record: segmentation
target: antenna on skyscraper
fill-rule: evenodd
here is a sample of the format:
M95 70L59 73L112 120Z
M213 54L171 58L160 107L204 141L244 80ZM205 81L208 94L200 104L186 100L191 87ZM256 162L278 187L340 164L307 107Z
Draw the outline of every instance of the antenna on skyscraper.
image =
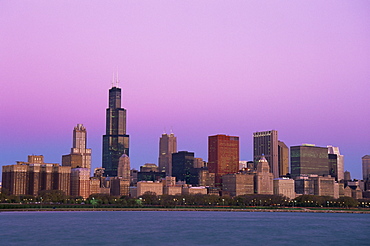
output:
M114 71L112 74L112 79L111 84L113 88L114 85Z
M116 84L116 87L119 87L119 82L118 69L118 65L116 68L116 82L115 80Z
M173 134L173 127L171 126L170 130L170 134Z

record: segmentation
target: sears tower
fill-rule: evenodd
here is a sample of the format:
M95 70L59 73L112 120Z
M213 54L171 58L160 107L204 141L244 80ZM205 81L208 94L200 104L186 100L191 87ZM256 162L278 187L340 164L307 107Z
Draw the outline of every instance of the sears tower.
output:
M121 89L116 86L112 85L112 87L109 91L109 107L106 111L106 133L103 137L103 148L102 165L105 170L105 176L117 176L117 171L118 167L119 159L123 154L129 155L129 135L126 134L126 109L121 108ZM118 85L118 79L116 83Z

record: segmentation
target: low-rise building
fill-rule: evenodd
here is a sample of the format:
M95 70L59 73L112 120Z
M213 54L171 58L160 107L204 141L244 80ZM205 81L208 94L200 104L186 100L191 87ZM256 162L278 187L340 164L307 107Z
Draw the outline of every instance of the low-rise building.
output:
M254 175L252 174L241 173L238 173L234 174L227 174L222 176L222 190L223 192L227 192L232 196L237 196L249 194L253 194L254 192Z
M49 190L62 190L66 195L70 195L70 179L71 167L63 167L56 163L45 163L43 155L30 155L28 158L28 162L22 162L18 161L17 164L2 166L2 176L3 188L11 195L28 195L37 196L40 191Z
M273 180L274 191L274 195L279 195L284 196L290 199L294 199L296 196L294 184L294 180L293 179L283 178L278 178Z
M182 188L182 194L185 195L190 195L201 194L205 195L207 194L207 190L206 187L195 187L185 186L183 187Z
M145 193L149 193L157 195L163 195L163 183L159 182L147 181L141 181L137 183L137 192L136 197L142 196Z

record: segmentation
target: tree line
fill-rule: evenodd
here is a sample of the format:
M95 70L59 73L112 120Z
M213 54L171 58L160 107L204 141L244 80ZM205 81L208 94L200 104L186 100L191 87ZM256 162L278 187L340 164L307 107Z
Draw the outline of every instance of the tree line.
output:
M343 197L336 199L332 197L309 195L303 195L299 196L294 199L288 199L287 197L276 195L264 195L258 194L244 195L233 197L228 196L208 195L197 194L193 195L164 195L158 196L154 193L148 192L137 198L125 196L119 197L106 194L92 194L86 199L79 197L75 197L67 196L63 191L57 190L46 190L40 192L38 196L23 195L23 196L6 195L6 192L0 193L0 203L35 204L53 204L53 206L67 204L78 204L79 206L94 207L161 207L165 208L188 207L234 207L238 208L249 207L343 207L347 208L358 207L370 207L370 200L365 199L359 200L349 197Z

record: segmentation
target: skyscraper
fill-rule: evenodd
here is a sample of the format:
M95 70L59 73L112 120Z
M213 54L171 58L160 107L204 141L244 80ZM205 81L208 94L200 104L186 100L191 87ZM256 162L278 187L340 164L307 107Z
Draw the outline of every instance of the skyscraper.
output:
M256 166L260 159L264 156L269 164L270 168L270 172L274 174L274 178L278 178L280 173L279 174L279 169L278 146L278 133L275 129L270 131L257 132L253 133L253 148L254 162Z
M119 158L118 173L117 177L122 177L123 180L130 180L130 158L125 154L124 154Z
M173 133L169 134L163 133L160 139L159 144L159 158L158 162L159 168L159 172L166 172L167 177L172 175L172 154L176 152L177 152L177 140L174 134Z
M180 151L172 154L172 176L176 178L176 181L185 181L187 185L188 184L198 184L198 177L193 177L194 175L193 171L194 169L194 153L192 152L184 151Z
M370 155L366 155L362 157L362 164L363 176L363 180L365 181L370 179Z
M343 180L344 178L344 156L340 154L339 147L334 147L330 145L326 147L328 148L328 154L331 155L336 155L337 161L336 170L334 170L335 178L336 176L337 181ZM330 160L330 157L329 158Z
M67 155L63 155L62 158L62 166L69 166L72 168L87 168L91 171L91 149L87 148L86 149L87 143L87 133L86 128L82 125L84 124L77 124L73 131L73 146L71 149L71 153Z
M317 147L319 146L305 144L300 146L290 146L291 166L291 173L292 177L296 177L302 175L308 175L312 174L323 175L330 175L329 161L328 154L328 147Z
M121 108L121 88L114 86L109 90L109 106L106 111L106 133L103 137L103 148L102 165L105 170L105 176L117 176L117 172L119 159L123 154L129 155L129 135L126 134L126 109Z
M238 172L239 168L239 137L234 136L220 135L208 136L208 168L210 173L215 173L215 186L222 187L222 176L226 174L234 173Z
M278 158L279 176L281 177L288 174L286 173L289 173L289 149L284 142L280 141L278 141Z

